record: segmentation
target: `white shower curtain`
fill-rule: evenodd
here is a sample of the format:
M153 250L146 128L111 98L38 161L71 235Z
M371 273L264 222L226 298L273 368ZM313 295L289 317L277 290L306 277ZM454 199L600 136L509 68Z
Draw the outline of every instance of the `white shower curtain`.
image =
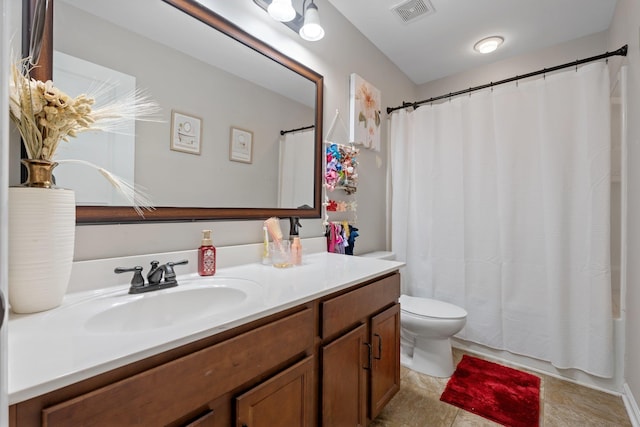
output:
M314 163L314 144L315 130L309 130L287 133L280 140L278 203L278 207L285 208L296 208L304 205L313 206L314 200L313 186L314 180L314 169L307 166Z
M468 310L467 325L458 337L491 347L548 361L558 368L576 368L601 377L613 376L613 329L611 309L609 221L610 159L609 81L607 65L595 62L584 67L517 85L502 86L413 111L398 110L391 116L392 212L392 248L407 265L403 275L403 291L412 295L430 297L456 304Z

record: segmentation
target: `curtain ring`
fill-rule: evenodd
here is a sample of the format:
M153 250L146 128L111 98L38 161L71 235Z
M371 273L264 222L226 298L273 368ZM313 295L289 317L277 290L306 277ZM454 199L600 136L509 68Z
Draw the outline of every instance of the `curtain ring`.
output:
M516 87L519 87L519 77L520 76L516 75L516 81L515 79L516 83Z
M577 58L575 66L575 70L576 72L578 71L578 67L579 61Z

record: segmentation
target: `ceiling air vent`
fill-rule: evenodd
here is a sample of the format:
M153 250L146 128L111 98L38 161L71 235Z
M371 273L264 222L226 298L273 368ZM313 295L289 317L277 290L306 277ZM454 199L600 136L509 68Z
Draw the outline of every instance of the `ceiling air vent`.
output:
M391 10L400 18L403 23L408 24L418 19L418 18L426 16L435 12L433 5L427 0L409 0L392 7Z

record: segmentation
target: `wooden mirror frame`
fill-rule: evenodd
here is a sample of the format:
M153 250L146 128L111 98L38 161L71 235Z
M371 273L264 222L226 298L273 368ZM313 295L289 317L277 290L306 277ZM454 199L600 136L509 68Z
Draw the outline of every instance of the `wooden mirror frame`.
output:
M193 0L162 0L185 13L234 39L242 44L267 57L313 82L316 86L315 136L314 157L314 207L306 209L272 208L206 208L184 207L159 207L152 211L145 211L143 219L138 215L133 208L121 206L76 206L76 224L135 223L140 223L164 221L177 221L236 220L265 219L272 216L282 217L321 218L322 160L323 88L323 76L278 51L269 45L249 34L233 23ZM52 79L53 67L53 0L49 0L41 54L37 66L32 73L32 77L44 81ZM35 0L23 0L23 52L28 52L31 29L31 19L35 6Z

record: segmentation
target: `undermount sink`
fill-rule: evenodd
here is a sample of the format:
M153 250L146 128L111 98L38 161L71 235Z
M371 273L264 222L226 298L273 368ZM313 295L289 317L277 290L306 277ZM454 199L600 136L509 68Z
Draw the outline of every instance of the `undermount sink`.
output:
M105 307L99 310L85 321L85 327L88 331L108 333L119 332L135 332L167 327L230 311L243 305L253 298L260 288L258 284L250 280L229 278L206 278L183 281L178 287L136 295L121 295L108 297L114 299Z

